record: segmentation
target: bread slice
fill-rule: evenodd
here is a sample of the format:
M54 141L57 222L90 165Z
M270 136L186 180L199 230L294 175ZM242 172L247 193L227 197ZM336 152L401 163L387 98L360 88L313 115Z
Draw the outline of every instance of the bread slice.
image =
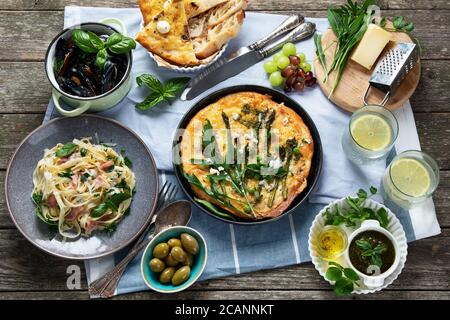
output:
M186 14L188 18L191 18L199 15L219 5L231 1L229 0L184 0L185 4Z
M154 17L136 36L136 40L144 47L151 52L156 54L173 63L184 66L195 65L200 64L194 53L193 44L190 39L187 26L188 22L184 7L184 0L172 0L170 5L164 6L163 10ZM156 26L159 20L167 21L171 27L169 32L165 34L159 33Z
M227 42L238 34L245 17L245 13L244 9L245 5L238 9L234 7L228 7L227 3L211 10L204 16L194 20L191 19L189 23L189 31L194 47L195 54L198 59L204 59L210 56L219 50ZM233 0L232 2L237 2L241 4L246 4L246 0Z
M138 0L138 4L144 21L144 26L145 26L158 14L163 10L163 6L166 1L167 0Z

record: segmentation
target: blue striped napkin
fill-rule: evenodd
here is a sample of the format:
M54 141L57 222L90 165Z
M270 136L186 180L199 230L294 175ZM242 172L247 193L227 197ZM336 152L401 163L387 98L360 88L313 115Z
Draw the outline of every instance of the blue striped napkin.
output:
M386 164L382 163L362 169L350 164L341 149L339 137L348 123L350 115L335 106L317 88L292 95L308 112L318 127L323 144L324 154L324 166L318 186L308 201L298 208L294 213L274 222L256 226L240 226L228 224L208 216L194 207L193 217L189 225L204 234L208 247L208 261L204 272L200 280L204 280L260 270L279 267L311 261L308 249L308 235L310 226L316 214L330 201L352 194L360 187L379 186ZM134 85L128 96L116 107L100 114L118 120L131 128L141 136L151 150L156 160L162 182L168 180L177 184L171 168L171 142L174 131L182 116L196 100L189 102L178 101L170 106L157 107L146 113L136 112L134 104L143 100L145 93L142 89ZM386 203L401 221L409 241L440 234L440 229L436 216L433 202L430 198L422 206L408 212L390 203ZM70 6L65 8L65 28L78 23L97 21L110 17L119 18L124 22L130 35L134 35L140 28L141 16L138 9L117 9L80 7ZM226 54L232 52L241 46L249 44L267 34L286 18L285 16L249 12L238 38L231 41ZM404 107L395 112L400 128L400 134L391 155L410 149L421 149L411 107L408 101ZM138 46L134 52L133 77L145 72L154 74L164 80L181 75L157 67L142 47ZM225 81L204 93L202 97L208 93L223 87L239 84L250 84L269 85L261 62L238 75ZM140 255L128 267L119 284L116 294L140 291L147 289L140 275ZM89 284L108 271L118 262L125 252L120 252L113 255L85 262L87 276ZM311 63L315 52L313 41L309 39L296 45L299 51L305 52ZM328 27L327 19L307 19L316 23L318 32L324 32ZM58 115L50 100L44 122ZM177 194L180 199L185 197L181 191Z

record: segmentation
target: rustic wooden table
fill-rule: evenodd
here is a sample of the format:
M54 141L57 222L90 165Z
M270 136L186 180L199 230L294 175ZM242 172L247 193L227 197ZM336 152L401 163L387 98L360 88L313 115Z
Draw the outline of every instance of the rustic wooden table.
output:
M420 41L422 49L422 78L418 89L411 100L423 150L429 153L438 161L441 171L441 182L434 198L439 221L442 228L442 235L414 242L410 246L406 266L399 278L387 289L379 293L366 296L355 296L350 299L450 299L450 88L450 34L448 28L450 21L450 3L446 0L383 0L378 3L389 18L401 14L416 24L414 33ZM40 125L50 96L50 86L45 75L43 61L48 42L63 28L63 11L65 5L91 5L107 7L125 7L136 6L136 1L116 0L1 0L0 6L0 182L3 186L7 163L18 144L29 132ZM68 290L66 284L66 270L73 262L49 256L28 243L14 226L7 211L3 191L0 195L0 299L21 298L56 299L88 298L84 272L81 290ZM335 298L328 285L319 275L310 263L198 283L185 292L163 297L173 299L195 298L214 299L324 299ZM330 5L343 3L343 0L250 0L248 10L283 13L299 12L309 17L324 17L326 8ZM144 292L118 297L126 299L160 299L161 295L151 292ZM82 263L77 263L83 271Z

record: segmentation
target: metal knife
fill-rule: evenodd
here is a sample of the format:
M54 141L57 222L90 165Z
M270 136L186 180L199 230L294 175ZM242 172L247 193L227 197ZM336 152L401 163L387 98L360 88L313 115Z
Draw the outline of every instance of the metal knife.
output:
M315 24L310 22L303 23L287 34L279 39L258 50L253 49L249 46L241 48L229 57L219 60L201 72L188 83L180 98L182 100L191 100L208 89L217 84L239 73L272 54L282 47L286 42L297 42L314 34L315 30Z

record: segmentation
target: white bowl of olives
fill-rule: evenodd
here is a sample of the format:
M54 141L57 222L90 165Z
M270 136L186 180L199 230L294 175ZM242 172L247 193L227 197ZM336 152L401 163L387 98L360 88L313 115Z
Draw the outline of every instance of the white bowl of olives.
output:
M181 226L176 226L167 229L155 236L147 246L144 251L141 261L141 271L142 277L145 283L149 288L162 293L172 293L181 291L191 286L201 275L205 267L207 259L207 249L206 242L201 234L197 231L189 227Z

